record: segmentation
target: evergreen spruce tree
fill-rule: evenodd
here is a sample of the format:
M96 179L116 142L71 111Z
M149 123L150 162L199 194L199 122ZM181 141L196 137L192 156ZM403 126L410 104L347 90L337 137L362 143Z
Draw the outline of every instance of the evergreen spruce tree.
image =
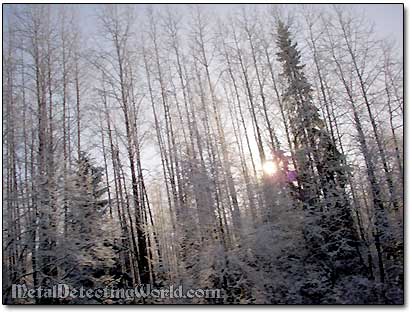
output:
M65 262L67 273L66 272L68 282L74 287L84 287L95 288L114 283L111 276L117 262L115 241L116 233L115 227L107 216L107 210L108 200L102 197L107 191L107 187L102 187L103 168L94 166L85 154L81 153L81 157L78 161L76 171L69 176L67 189L69 202L69 220L68 231L63 248L67 254L67 258Z
M359 250L359 240L351 214L351 206L345 190L345 183L346 169L344 165L344 155L340 153L332 139L326 131L324 122L320 117L312 98L312 88L305 75L300 53L297 48L297 43L292 43L289 27L279 20L277 44L279 49L277 56L283 67L282 73L287 85L283 95L283 102L287 110L295 152L298 178L298 189L300 201L304 209L305 223L304 235L308 250L308 255L305 265L311 273L308 274L308 281L302 288L302 293L308 297L310 302L322 302L327 294L324 290L332 288L344 277L358 274L362 275L365 270Z

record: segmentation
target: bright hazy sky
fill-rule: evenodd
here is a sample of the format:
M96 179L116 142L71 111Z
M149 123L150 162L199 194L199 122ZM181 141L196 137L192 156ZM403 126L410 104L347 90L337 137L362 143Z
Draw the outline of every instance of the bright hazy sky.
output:
M375 24L375 28L377 33L383 36L390 36L401 44L403 41L403 4L344 4L355 10L355 11L364 12L366 18ZM99 4L74 4L81 8L81 13L83 17L84 29L95 29L95 20L94 15ZM243 4L205 4L204 6L213 11L223 14L242 6ZM10 5L4 3L4 16L7 17ZM186 10L188 6L187 3L173 6L179 6L179 10ZM292 9L297 5L291 4L284 4L283 6ZM329 7L329 4L317 4L316 6L323 7L321 6ZM158 8L166 4L152 4ZM142 4L137 6L143 9L146 5ZM250 6L250 4L244 4L245 5Z

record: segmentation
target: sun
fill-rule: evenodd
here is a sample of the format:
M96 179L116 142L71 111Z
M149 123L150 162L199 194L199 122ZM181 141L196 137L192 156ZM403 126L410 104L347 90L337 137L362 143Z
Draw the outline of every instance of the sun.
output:
M263 169L264 173L268 175L272 175L276 173L277 171L277 167L275 163L276 162L270 161L266 161L263 165Z

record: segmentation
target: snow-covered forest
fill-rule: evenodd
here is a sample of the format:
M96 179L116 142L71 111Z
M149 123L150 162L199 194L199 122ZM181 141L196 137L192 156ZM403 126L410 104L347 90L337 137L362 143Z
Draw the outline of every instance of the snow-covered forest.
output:
M3 303L106 303L365 304L403 304L403 184L403 44L374 31L371 22L351 5L272 5L234 5L229 9L200 5L3 5ZM12 299L12 284L24 284L33 289L61 283L92 288L111 287L123 288L147 285L158 288L181 284L186 288L223 289L221 298L188 298L115 300L54 298Z

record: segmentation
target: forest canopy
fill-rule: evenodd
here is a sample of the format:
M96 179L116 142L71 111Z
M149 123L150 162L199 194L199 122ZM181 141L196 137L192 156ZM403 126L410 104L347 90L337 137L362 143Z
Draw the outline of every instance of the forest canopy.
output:
M404 182L403 141L403 44L374 30L370 21L353 5L231 5L219 10L219 6L191 5L96 5L4 4L3 31L3 303L8 304L152 304L223 304L402 304L404 299L403 190ZM101 298L49 297L15 298L12 285L47 288L59 284L77 288L133 288L140 284L160 289L172 285L190 289L220 289L219 297L176 298Z

